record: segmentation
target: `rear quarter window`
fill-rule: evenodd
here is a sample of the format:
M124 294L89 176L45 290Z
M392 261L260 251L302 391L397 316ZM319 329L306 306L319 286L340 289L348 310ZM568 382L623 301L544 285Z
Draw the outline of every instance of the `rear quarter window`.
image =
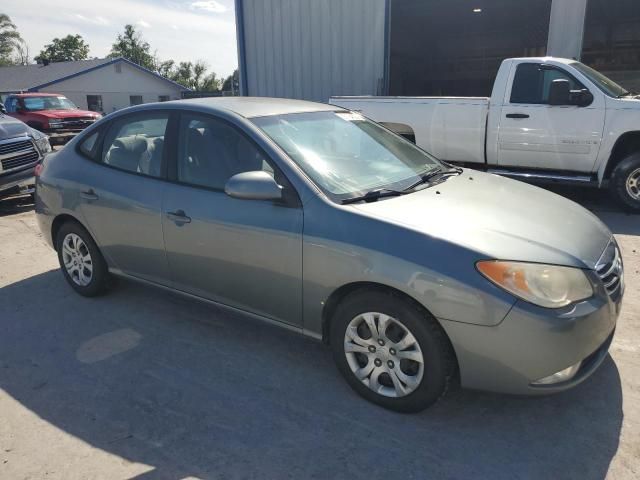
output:
M97 152L97 141L99 137L100 131L96 130L87 137L79 144L78 149L84 156L92 160L96 160Z

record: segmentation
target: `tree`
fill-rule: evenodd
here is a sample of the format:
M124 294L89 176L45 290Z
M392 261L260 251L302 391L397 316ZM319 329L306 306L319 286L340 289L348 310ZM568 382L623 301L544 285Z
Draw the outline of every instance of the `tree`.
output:
M218 91L220 87L220 81L214 72L207 74L208 67L206 62L199 60L194 63L189 61L187 62L180 62L176 67L172 60L161 63L158 73L186 87L196 91Z
M157 71L154 55L151 54L151 48L148 42L145 41L141 33L137 32L132 24L126 24L123 34L118 34L116 41L112 46L109 57L114 58L119 57L123 57L143 67L153 71Z
M14 50L23 45L24 42L19 33L15 24L13 23L8 15L0 13L0 66L10 65L16 63L13 54Z
M235 69L233 73L225 79L223 83L221 89L224 92L231 92L234 94L239 94L239 74L238 69Z
M88 59L89 50L89 46L79 34L71 35L61 38L54 38L50 44L47 44L35 59L37 61L47 60L51 62L58 62L84 60Z

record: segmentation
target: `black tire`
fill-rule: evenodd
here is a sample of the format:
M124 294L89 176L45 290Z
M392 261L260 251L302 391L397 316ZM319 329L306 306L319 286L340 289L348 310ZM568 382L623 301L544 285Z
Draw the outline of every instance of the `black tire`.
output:
M107 291L110 284L110 276L107 265L99 249L90 234L79 224L75 222L68 222L63 224L57 233L55 243L61 270L67 281L75 291L81 295L88 297L97 296L103 294ZM75 235L81 239L91 259L92 269L90 280L86 285L79 284L72 276L67 269L64 262L64 244L66 238L68 242L71 234ZM84 248L80 249L84 253Z
M332 318L330 330L330 342L337 367L352 388L364 398L387 409L405 413L419 412L430 406L445 394L456 370L456 362L454 353L448 338L442 328L434 318L424 310L395 294L381 290L370 289L354 292L341 301ZM378 312L389 316L401 323L416 339L423 356L423 370L422 377L414 391L404 396L390 397L373 391L358 378L352 370L345 352L345 334L348 326L353 319L366 312ZM376 355L367 353L368 363ZM387 372L387 384L391 380ZM381 374L379 383L383 383ZM399 361L396 368L400 368Z
M627 186L627 182L631 176L637 177L640 166L640 152L631 155L623 159L615 168L611 176L610 183L610 188L613 195L626 207L636 212L640 212L640 182L636 183L635 190L638 196L635 199L629 192Z

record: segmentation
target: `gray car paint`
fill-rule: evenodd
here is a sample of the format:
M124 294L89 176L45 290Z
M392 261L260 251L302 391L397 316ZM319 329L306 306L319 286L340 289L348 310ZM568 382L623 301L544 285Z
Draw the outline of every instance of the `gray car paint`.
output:
M59 215L70 215L85 225L104 250L111 270L147 280L292 326L309 335L322 339L330 310L341 293L356 285L374 284L392 288L421 304L440 321L456 352L463 386L515 393L538 393L529 383L581 360L605 343L615 327L620 302L614 305L601 287L590 299L563 309L542 309L521 301L486 280L475 268L477 260L493 258L576 266L591 271L612 235L592 214L564 198L512 180L467 170L461 175L416 193L367 204L339 206L326 197L288 156L252 123L250 117L298 112L338 110L330 106L290 100L238 99L204 99L140 106L117 113L93 126L47 162L38 181L36 209L41 228L51 243L52 221ZM103 122L134 111L158 109L190 110L211 114L235 124L257 143L287 177L300 197L301 207L292 209L264 201L234 199L216 192L144 178L97 165L78 155L74 147ZM86 201L78 196L84 188L97 188L115 191L105 204L87 217ZM188 212L193 222L180 226L165 217L156 221L158 197L162 199L164 213L178 209ZM147 268L156 263L160 269L149 275L124 271L142 254ZM162 235L156 232L161 222L171 273L163 278ZM132 196L138 201L128 204L121 200ZM569 386L559 385L545 391L560 390ZM100 239L105 234L109 240L104 245Z

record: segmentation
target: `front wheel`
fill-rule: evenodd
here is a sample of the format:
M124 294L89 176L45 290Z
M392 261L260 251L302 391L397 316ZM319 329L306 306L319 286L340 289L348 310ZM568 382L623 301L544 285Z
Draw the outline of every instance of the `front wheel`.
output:
M446 334L434 318L408 301L386 291L359 291L345 298L336 310L331 326L331 344L335 361L339 370L353 389L366 399L385 408L402 412L418 412L428 407L444 395L455 370L455 358Z
M615 197L623 204L632 210L640 212L640 153L636 153L625 158L617 165L612 174L610 187Z

